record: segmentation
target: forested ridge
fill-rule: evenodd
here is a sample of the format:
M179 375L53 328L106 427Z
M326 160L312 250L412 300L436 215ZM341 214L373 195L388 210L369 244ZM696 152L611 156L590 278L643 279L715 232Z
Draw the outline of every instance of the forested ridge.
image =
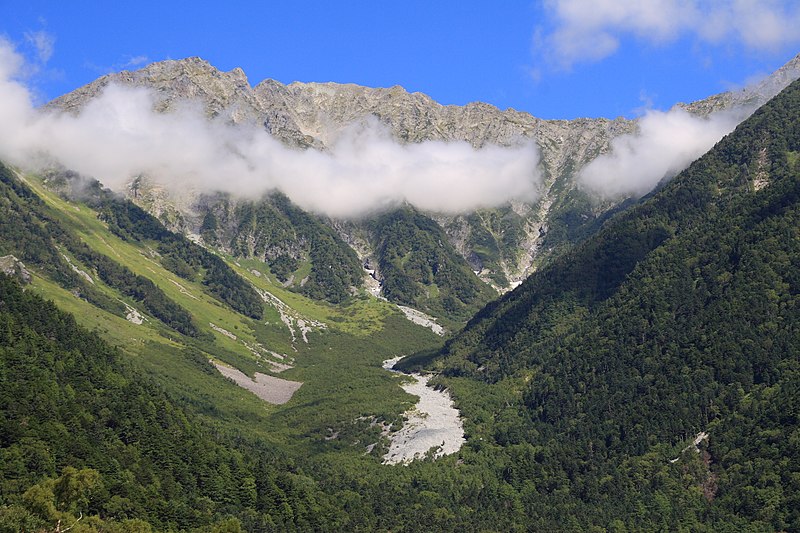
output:
M244 315L257 319L263 317L263 303L257 292L220 257L185 237L166 228L161 221L134 203L102 187L98 181L83 177L71 171L60 169L49 169L45 174L44 180L48 187L59 192L68 199L81 202L96 210L99 218L108 224L108 229L123 240L151 244L160 256L160 262L164 267L183 278L193 281L199 278L213 296Z
M257 201L251 202L240 202L232 206L229 198L222 195L205 198L201 205L204 215L200 233L209 244L229 249L237 256L258 258L268 264L272 273L293 290L311 298L338 304L345 302L352 294L352 287L360 287L364 273L356 253L329 227L318 217L300 209L281 193L276 192Z
M404 207L378 216L368 222L383 281L382 291L386 298L399 304L418 308L430 313L463 322L496 294L472 272L470 266L455 250L442 229L436 222L410 207Z
M733 512L765 529L799 530L800 457L797 452L797 374L800 343L800 86L796 83L758 111L700 160L640 205L610 220L596 236L533 276L518 289L482 310L445 348L433 364L450 376L468 376L496 384L522 377L520 416L504 433L512 442L542 445L558 450L560 467L572 481L569 494L585 504L600 504L616 491L603 483L604 476L614 476L629 457L644 456L661 444L673 444L702 431L709 431L709 473L718 485L707 494L712 512ZM781 402L780 410L770 405L768 397Z
M265 262L278 280L297 292L312 298L338 304L345 302L352 294L352 287L362 287L365 273L362 264L354 251L331 226L331 221L302 210L281 193L274 193L257 201L241 201L233 203L223 195L208 196L199 203L203 216L201 235L208 244L228 249L236 256L257 258ZM407 206L373 215L359 222L372 249L382 283L382 295L394 303L411 306L451 321L453 325L460 326L497 293L475 275L466 260L457 253L444 231L434 220ZM496 265L500 252L491 235L482 235L483 260ZM520 221L512 217L497 221L509 238L518 239Z
M366 447L380 437L381 423L402 417L374 391L396 387L378 364L405 346L432 346L398 314L368 321L366 308L349 307L360 329L312 333L309 345L296 343L297 376L310 378L290 404L242 414L210 400L245 403L191 344L145 344L139 352L114 347L39 296L0 274L0 531L50 531L71 526L77 531L800 531L800 85L796 82L680 175L631 209L609 219L598 234L537 272L518 289L485 307L442 350L420 353L405 365L426 365L441 372L433 383L450 389L463 416L467 441L458 455L388 467ZM0 253L14 253L46 278L92 304L119 317L125 310L108 289L88 282L68 263L70 257L113 289L138 302L166 325L191 336L195 317L160 291L147 292L151 281L90 247L8 168L0 167ZM96 204L109 229L130 243L157 245L162 265L188 280L226 279L231 265L212 275L210 259L128 203ZM277 212L315 236L317 259L303 265L310 282L294 289L324 299L351 299L347 271L360 272L331 229L276 199L259 216ZM411 252L429 254L447 268L449 257L426 218L403 211L388 214L375 234L408 247L406 254L390 258L422 290L430 284L467 297L470 285L448 285ZM236 322L243 337L246 324L275 341L281 315L267 307L269 320ZM337 366L363 351L379 354L354 380ZM233 309L250 317L247 291L214 308L212 321ZM332 395L354 394L364 401L343 410ZM414 219L408 234L393 226L396 216ZM328 362L330 382L312 370ZM393 320L403 322L390 337L382 337ZM339 271L322 267L337 261L350 265ZM207 231L227 221L207 219ZM310 287L315 261L321 269ZM217 384L225 395L206 393ZM299 263L281 267L297 273ZM337 421L328 431L326 416Z
M17 179L9 168L0 163L0 230L0 253L7 254L12 253L21 259L40 268L62 286L73 291L79 296L107 311L124 316L125 307L123 303L104 294L85 278L79 275L75 266L70 264L67 252L93 270L104 283L144 305L145 309L168 326L183 334L194 337L200 334L197 325L189 312L171 299L148 278L134 273L130 269L109 257L94 250L68 229L50 213L43 201L26 185Z

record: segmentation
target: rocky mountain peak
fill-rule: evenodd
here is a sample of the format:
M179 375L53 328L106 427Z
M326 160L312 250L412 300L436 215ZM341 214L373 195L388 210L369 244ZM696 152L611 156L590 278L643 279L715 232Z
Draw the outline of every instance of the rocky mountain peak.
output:
M731 90L691 103L680 103L675 105L697 115L706 116L712 112L739 107L745 107L754 108L763 104L775 96L792 82L800 77L800 53L777 70L757 83L737 90Z
M158 96L157 109L161 111L168 111L177 100L196 100L203 104L209 116L215 116L226 111L234 122L242 122L254 116L255 102L252 89L243 70L238 67L228 72L222 72L200 57L190 57L185 59L156 62L136 71L123 71L106 75L87 85L52 101L46 107L50 109L58 109L76 112L92 99L96 97L110 84L115 84L132 87L143 87L155 90Z
M412 93L398 85L386 88L371 88L354 84L293 82L288 85L269 78L252 87L240 67L224 73L199 57L153 63L142 69L107 75L84 87L51 102L48 107L76 112L111 83L153 89L158 99L156 109L168 112L177 100L190 99L201 103L209 117L219 117L234 124L249 124L263 129L290 147L325 149L333 144L344 127L369 119L379 121L399 143L414 143L432 140L466 142L477 148L490 144L511 145L527 141L539 148L541 177L539 200L530 204L514 202L491 216L471 213L453 217L435 217L455 246L485 281L491 281L497 289L508 288L526 277L544 251L579 238L603 213L617 205L613 202L598 203L579 188L576 180L580 169L601 154L608 152L615 137L637 132L638 120L594 118L567 120L544 120L514 109L501 110L490 104L476 101L463 106L440 104L421 92ZM717 110L745 106L752 110L800 75L800 55L759 84L743 91L730 92L680 106L695 114L707 115ZM343 235L345 241L352 242L351 236Z

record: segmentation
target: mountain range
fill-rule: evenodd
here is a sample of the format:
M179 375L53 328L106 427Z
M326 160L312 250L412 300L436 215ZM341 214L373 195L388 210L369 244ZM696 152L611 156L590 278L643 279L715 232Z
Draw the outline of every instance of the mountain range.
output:
M402 146L434 141L465 141L475 148L533 138L542 177L538 198L456 215L424 211L408 202L358 217L334 217L303 209L282 190L249 199L217 190L173 190L162 175L134 175L117 191L58 163L31 170L0 163L0 531L673 531L800 531L800 314L800 86L797 58L757 86L675 107L679 127L722 114L742 122L700 158L660 176L652 191L607 196L588 188L581 171L645 133L659 112L636 119L548 121L482 104L442 107L421 94L346 85L263 82L252 88L241 70L222 73L196 57L110 75L50 103L41 112L79 114L114 84L146 88L157 112L169 115L193 104L227 127L265 129L296 153L328 153L353 122L378 120ZM382 464L392 440L411 418L417 400L399 387L407 379L382 367L400 355L399 370L429 372L432 387L448 391L461 415L466 441L457 453L436 458L436 450L405 465Z
M595 231L603 221L632 195L598 196L579 183L579 172L597 157L611 152L614 140L638 134L640 119L613 119L544 120L510 109L503 111L487 104L475 103L464 106L442 106L421 93L408 93L400 87L381 89L330 83L281 83L266 79L252 88L241 68L222 73L200 58L154 63L141 70L107 75L48 104L47 109L77 113L111 85L141 87L155 92L155 109L168 113L190 100L201 106L207 117L235 125L262 128L287 145L304 150L328 150L348 127L373 118L386 127L396 142L410 144L428 141L464 141L477 148L489 145L511 146L523 139L533 139L540 154L538 196L535 201L514 200L502 206L451 215L420 211L414 219L429 218L447 235L442 256L410 249L415 264L426 264L423 269L409 269L390 258L406 255L387 247L381 232L380 216L354 219L312 217L337 231L336 244L348 260L332 265L342 269L337 278L353 280L359 276L351 253L343 248L350 247L375 281L384 286L383 295L400 304L416 307L454 325L466 319L492 297L485 283L501 293L521 283L535 268ZM315 262L303 243L311 240L284 218L276 229L262 216L254 228L252 212L271 210L271 200L223 195L211 191L167 191L156 177L143 176L131 181L123 192L161 219L168 227L189 235L197 235L227 252L293 267L284 280L300 290L302 264ZM757 85L676 107L703 118L721 112L746 116L800 75L800 59L796 58ZM458 280L434 280L439 261L446 269L458 272ZM336 302L345 296L343 289L326 288ZM414 289L399 291L390 289L399 285ZM282 216L271 212L270 221ZM468 273L474 270L481 283Z

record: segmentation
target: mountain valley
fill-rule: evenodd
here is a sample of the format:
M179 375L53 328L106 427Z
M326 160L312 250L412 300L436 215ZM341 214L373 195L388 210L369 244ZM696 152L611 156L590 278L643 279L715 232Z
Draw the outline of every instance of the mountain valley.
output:
M374 142L388 154L414 147L464 143L470 155L486 147L536 153L535 195L460 212L434 211L392 198L368 212L342 216L302 207L300 198L275 188L249 196L144 172L115 181L83 174L60 160L29 166L0 162L0 531L612 531L800 531L800 85L800 55L760 85L675 107L679 121L729 119L732 131L700 157L659 176L652 190L600 194L584 182L584 170L628 145L650 125L649 118L546 120L482 103L444 107L421 93L326 83L250 83L241 68L222 73L200 58L155 63L139 70L111 74L49 103L38 111L61 118L91 113L110 86L146 91L159 118L201 110L202 119L246 140L249 131L269 132L288 153L314 158L337 152L342 143ZM427 437L456 436L426 449L397 449L423 415L408 376L383 367L395 359L399 370L426 374L417 388L452 399L461 421ZM228 151L248 161L243 147L225 146Z

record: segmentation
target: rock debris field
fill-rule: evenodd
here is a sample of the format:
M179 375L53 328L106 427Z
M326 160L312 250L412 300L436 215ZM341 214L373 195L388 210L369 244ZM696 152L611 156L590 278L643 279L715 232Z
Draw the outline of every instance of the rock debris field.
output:
M255 379L252 379L238 369L224 365L211 361L221 374L232 380L241 387L250 391L263 400L272 404L283 404L289 401L294 393L299 389L302 383L278 378L260 373L255 373Z
M384 457L384 464L408 463L416 458L422 458L430 449L435 449L434 456L439 457L457 452L465 441L462 423L447 391L438 391L428 386L429 376L410 374L416 381L402 384L402 388L408 393L420 398L415 408L405 413L407 420L400 430L390 435L391 444L388 452ZM384 361L383 368L391 370L400 357Z

